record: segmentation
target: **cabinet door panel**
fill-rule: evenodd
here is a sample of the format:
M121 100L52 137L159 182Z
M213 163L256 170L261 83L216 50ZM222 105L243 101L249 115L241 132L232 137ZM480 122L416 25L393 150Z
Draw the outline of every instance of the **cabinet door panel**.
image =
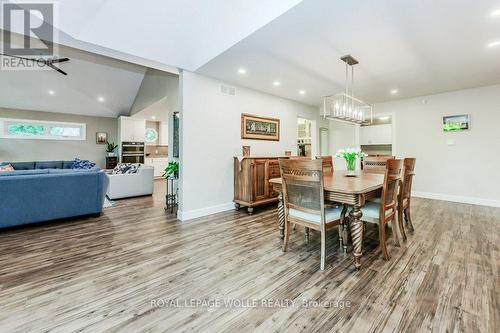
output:
M253 167L253 178L254 200L256 201L266 199L268 196L268 185L267 178L268 180L267 168L268 160L255 160Z

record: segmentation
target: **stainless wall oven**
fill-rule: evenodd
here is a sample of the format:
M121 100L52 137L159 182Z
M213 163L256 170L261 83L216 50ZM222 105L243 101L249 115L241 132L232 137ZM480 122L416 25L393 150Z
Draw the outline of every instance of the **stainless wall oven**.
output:
M122 142L121 153L121 159L122 163L139 163L143 164L144 162L145 150L145 146L144 142Z

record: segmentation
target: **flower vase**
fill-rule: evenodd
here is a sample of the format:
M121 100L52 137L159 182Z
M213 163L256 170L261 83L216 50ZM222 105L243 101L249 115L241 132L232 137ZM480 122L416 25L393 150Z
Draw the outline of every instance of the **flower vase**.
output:
M355 158L353 159L346 159L347 172L346 176L349 177L355 177L356 175L356 160Z

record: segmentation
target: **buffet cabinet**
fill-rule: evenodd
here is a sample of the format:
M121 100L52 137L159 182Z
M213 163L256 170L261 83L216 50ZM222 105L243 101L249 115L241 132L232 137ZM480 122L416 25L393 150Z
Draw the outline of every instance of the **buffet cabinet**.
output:
M269 182L270 178L280 178L279 157L234 157L234 203L237 210L242 206L247 207L249 215L253 213L253 207L268 203L277 202L279 193L275 192Z

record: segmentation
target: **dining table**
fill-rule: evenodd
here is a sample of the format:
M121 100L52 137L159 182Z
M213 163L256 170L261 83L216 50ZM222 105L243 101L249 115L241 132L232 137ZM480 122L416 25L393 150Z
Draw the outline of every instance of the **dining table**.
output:
M364 229L362 219L362 208L367 200L374 198L379 196L384 182L384 174L370 172L359 170L353 175L348 176L347 171L336 171L323 174L324 186L324 197L325 201L341 203L350 207L349 212L349 227L351 236L355 267L358 271L361 266L362 249L364 233ZM278 210L278 219L281 240L284 238L285 216L285 210L282 191L282 178L274 178L269 180L273 190L279 193Z

